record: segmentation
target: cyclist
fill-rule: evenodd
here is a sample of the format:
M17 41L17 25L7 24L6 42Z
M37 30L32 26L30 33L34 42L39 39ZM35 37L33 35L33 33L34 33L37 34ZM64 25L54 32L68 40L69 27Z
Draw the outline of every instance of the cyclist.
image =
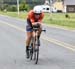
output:
M42 9L40 6L35 6L32 11L31 9L28 14L27 21L26 29L27 33L26 31L27 35L26 44L26 57L29 58L29 47L31 39L33 35L33 32L32 32L34 24L35 25L37 25L37 22L40 26L38 34L38 38L39 38L41 33L42 27L42 20L44 16L44 12L43 14Z

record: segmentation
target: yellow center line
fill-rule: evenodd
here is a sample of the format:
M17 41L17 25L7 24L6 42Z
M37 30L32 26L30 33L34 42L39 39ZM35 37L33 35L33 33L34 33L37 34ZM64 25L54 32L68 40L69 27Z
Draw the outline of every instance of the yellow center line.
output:
M64 42L62 42L58 40L51 38L50 38L46 36L42 35L42 37L41 38L45 40L55 44L65 48L75 52L75 46L69 44ZM19 27L8 23L3 21L0 21L0 23L5 24L11 27L23 32L26 32L25 29L19 28ZM45 37L45 38L44 39L44 37Z
M49 38L45 36L42 36L42 39L46 40L45 40L60 46L68 49L72 51L75 51L75 46L69 44L64 42L61 42L61 41L52 38ZM44 38L45 37L45 38Z

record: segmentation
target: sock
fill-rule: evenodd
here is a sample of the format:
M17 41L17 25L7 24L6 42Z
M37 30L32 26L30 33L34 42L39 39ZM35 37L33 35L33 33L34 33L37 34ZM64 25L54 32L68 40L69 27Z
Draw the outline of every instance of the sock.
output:
M28 51L29 50L29 46L26 46L26 51Z
M40 37L40 35L38 35L38 40Z

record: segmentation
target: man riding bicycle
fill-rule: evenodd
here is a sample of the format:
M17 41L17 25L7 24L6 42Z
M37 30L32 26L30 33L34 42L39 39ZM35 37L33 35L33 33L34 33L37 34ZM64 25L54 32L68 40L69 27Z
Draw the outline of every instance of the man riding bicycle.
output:
M40 6L35 6L32 11L31 9L28 14L27 21L26 29L27 33L26 31L27 35L26 44L26 57L29 58L29 47L31 39L33 35L33 26L37 26L39 23L40 28L39 26L38 34L38 38L39 38L42 30L42 20L44 16L44 12L43 14L42 9Z

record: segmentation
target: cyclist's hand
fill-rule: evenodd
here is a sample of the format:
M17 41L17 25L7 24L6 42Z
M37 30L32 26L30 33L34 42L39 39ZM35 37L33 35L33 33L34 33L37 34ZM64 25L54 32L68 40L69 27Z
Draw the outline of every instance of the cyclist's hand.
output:
M41 25L41 23L40 22L36 22L31 24L34 26L35 25L39 25L37 24Z
M31 26L38 28L40 28L41 24L42 23L36 22L31 24L33 25Z
M36 25L36 23L32 23L32 26Z

